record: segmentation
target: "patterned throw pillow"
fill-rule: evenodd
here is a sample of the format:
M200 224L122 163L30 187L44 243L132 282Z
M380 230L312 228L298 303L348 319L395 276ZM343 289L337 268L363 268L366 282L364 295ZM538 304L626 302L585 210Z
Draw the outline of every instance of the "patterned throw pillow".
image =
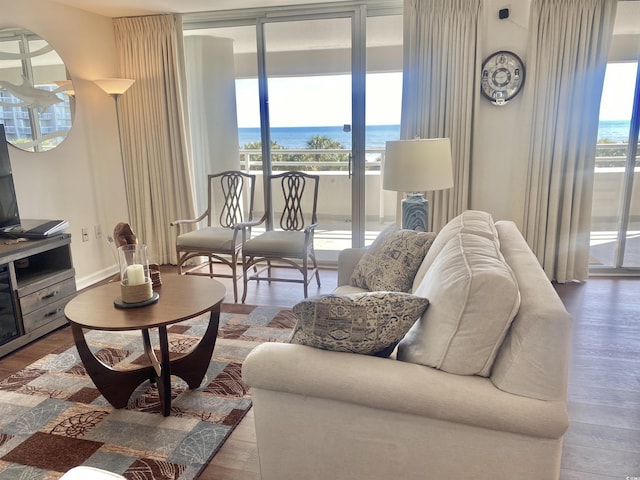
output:
M319 296L306 299L293 306L293 310L298 320L289 342L328 350L388 357L397 344L426 309L429 303L428 299L400 292L368 292L341 296L333 294Z
M391 225L381 232L360 260L353 272L350 281L351 285L373 291L386 291L409 292L412 286L414 277L435 237L435 233L400 229L395 225Z

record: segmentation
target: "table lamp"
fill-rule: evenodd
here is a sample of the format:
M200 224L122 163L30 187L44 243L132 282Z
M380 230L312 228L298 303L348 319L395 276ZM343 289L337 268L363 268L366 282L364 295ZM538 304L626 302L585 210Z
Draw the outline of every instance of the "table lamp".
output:
M436 138L432 139L421 139L390 141L386 141L385 158L382 174L382 189L407 193L402 202L402 228L423 231L427 231L428 225L428 202L424 197L423 192L447 189L453 187L453 179L450 140L446 138Z

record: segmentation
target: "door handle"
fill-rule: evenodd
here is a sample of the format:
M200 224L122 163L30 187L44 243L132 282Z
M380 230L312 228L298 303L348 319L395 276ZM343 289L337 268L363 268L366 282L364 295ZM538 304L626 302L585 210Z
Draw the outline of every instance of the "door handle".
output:
M349 180L351 179L352 175L352 155L351 152L348 156L348 176Z

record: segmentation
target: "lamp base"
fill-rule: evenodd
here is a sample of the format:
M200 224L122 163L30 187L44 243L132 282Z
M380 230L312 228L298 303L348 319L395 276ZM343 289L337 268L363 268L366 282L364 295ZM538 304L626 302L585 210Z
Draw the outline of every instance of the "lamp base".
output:
M426 232L428 227L428 200L424 198L424 195L420 193L408 193L401 203L402 207L402 228L407 229Z

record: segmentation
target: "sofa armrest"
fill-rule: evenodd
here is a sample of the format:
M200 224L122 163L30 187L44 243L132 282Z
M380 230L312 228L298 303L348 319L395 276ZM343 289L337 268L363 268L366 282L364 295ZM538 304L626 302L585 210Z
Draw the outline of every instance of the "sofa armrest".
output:
M561 438L568 426L566 404L561 401L544 401L506 393L496 388L487 377L454 375L432 368L391 359L322 350L302 345L277 343L264 343L253 349L243 364L243 380L253 388L328 399L383 410L393 411L494 430L512 432L536 437L554 439Z
M364 248L349 248L341 251L338 257L338 271L337 286L349 285L351 276L357 264L367 250Z

